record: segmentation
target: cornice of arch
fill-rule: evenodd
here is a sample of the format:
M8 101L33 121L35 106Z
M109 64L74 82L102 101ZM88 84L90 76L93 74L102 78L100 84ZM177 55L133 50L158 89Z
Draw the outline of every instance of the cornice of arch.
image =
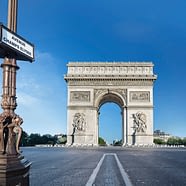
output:
M155 80L157 79L157 75L118 75L120 76L112 75L104 75L106 76L100 75L65 75L64 78L66 81L73 80L141 80L139 79L144 80Z
M150 78L148 79L116 79L83 79L77 78L79 79L70 79L66 80L69 86L98 86L96 87L103 86L152 86L155 80L155 79Z

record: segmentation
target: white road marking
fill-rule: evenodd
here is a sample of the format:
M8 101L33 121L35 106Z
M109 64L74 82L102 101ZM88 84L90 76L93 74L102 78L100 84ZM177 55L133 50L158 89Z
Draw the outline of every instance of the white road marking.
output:
M132 184L128 176L123 167L118 158L116 154L114 154L117 164L119 168L121 174L124 182L125 182L126 186L132 186Z
M89 178L88 183L87 181L86 186L92 186L99 171L105 157L105 154L104 154L98 163L96 167L93 171L90 177Z
M99 171L105 157L105 156L110 155L114 156L116 160L118 167L122 176L123 180L126 185L127 186L132 186L132 184L128 176L119 160L117 156L117 154L113 153L107 153L103 154L102 158L101 158L96 167L93 171L90 177L89 178L88 183L87 181L86 186L92 186L95 181L97 175Z

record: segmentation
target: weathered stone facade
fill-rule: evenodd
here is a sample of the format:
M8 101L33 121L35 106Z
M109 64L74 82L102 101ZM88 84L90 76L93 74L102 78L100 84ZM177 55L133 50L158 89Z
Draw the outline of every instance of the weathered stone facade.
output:
M67 129L67 142L70 146L71 144L90 145L98 145L99 114L99 110L102 105L107 102L114 102L120 106L122 115L122 125L123 143L124 145L131 144L153 144L153 84L157 77L153 72L153 64L149 62L79 62L70 62L67 64L68 70L67 75L64 77L67 83L68 88Z

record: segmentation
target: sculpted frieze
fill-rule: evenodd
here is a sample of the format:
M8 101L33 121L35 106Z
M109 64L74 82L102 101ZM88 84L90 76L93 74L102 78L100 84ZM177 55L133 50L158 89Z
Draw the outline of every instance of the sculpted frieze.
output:
M126 101L127 97L127 89L116 89L115 92L118 92L121 96L122 94L122 96Z
M149 102L150 100L150 92L148 91L130 91L130 101L133 102Z
M71 91L70 94L70 101L73 102L79 101L82 102L89 102L90 100L90 91Z
M152 86L153 84L153 80L131 80L133 81L127 80L111 80L113 81L107 80L79 80L73 79L75 80L68 80L68 85L75 86L106 86L110 85L115 86Z
M95 89L94 92L94 98L100 97L98 96L104 93L108 92L108 89Z
M127 89L95 89L94 92L94 97L96 98L100 96L101 94L108 93L115 93L113 92L118 93L126 100L127 94Z

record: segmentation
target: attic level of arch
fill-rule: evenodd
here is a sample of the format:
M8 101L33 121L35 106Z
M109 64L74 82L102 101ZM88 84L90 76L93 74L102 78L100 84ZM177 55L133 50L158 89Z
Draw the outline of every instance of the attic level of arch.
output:
M67 64L68 70L68 75L92 75L125 75L123 74L128 75L153 75L153 63L149 62L105 62L71 62Z

